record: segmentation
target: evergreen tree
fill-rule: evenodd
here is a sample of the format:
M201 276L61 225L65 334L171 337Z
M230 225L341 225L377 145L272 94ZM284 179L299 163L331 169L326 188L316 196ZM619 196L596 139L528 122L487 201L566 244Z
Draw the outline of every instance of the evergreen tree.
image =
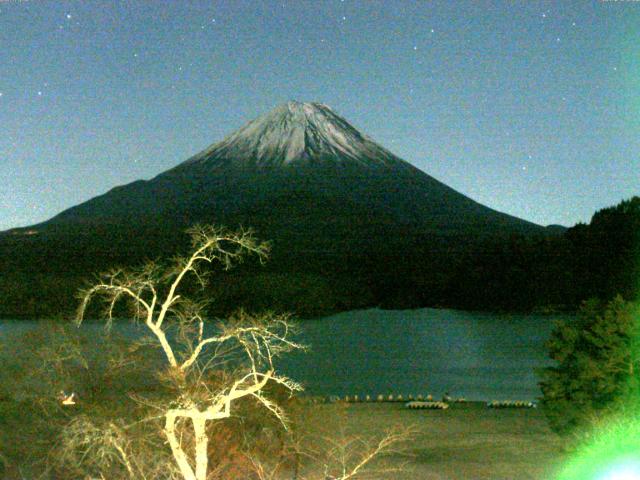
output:
M543 369L541 387L543 394L542 403L553 430L561 434L570 434L589 424L611 410L638 399L640 374L639 310L638 305L624 300L618 295L606 305L595 299L584 302L575 319L558 323L548 344L551 358L557 362L557 365Z

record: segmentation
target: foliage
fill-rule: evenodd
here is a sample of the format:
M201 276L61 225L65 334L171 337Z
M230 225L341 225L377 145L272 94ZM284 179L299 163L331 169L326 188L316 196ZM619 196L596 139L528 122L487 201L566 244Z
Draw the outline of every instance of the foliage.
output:
M255 450L248 457L253 467L256 480L343 480L396 478L399 473L408 473L409 442L416 438L418 431L415 425L401 426L393 426L389 428L374 428L372 432L360 425L356 429L349 425L349 407L345 405L333 404L330 418L323 417L322 413L314 412L310 415L321 418L321 425L313 425L314 421L308 419L309 411L304 409L294 412L295 434L289 437L284 450L285 454L277 457L265 455L263 451Z
M618 293L627 299L637 299L640 275L640 197L633 197L614 206L603 209L595 213L589 225L578 225L569 231L566 236L571 246L571 252L574 262L573 279L586 298L593 296L606 299L610 299Z
M207 288L207 295L215 299L209 308L210 312L218 316L226 316L240 306L253 311L287 311L299 318L311 318L329 315L339 311L359 309L371 305L373 301L369 290L360 286L353 278L330 278L315 274L307 274L299 272L282 273L264 272L240 275L227 274L224 282L220 282Z
M47 472L58 472L63 479L71 473L59 463L61 434L77 413L105 423L141 416L140 406L127 395L134 390L139 394L157 393L161 386L157 380L148 376L149 367L158 361L157 351L143 347L134 349L125 337L98 327L90 331L77 329L68 322L57 321L43 321L33 328L26 326L25 331L3 336L0 353L3 367L0 371L0 447L7 470L2 478L14 478L12 473L19 469L29 478L37 478ZM59 396L61 391L75 393L79 403L74 407L61 406ZM50 450L51 456L44 454ZM21 478L16 472L15 478Z
M594 420L624 404L637 401L640 394L640 334L638 305L624 300L619 296L605 304L597 300L590 300L583 304L576 319L558 322L548 344L550 355L557 365L543 369L541 385L543 394L542 403L552 428L557 432L563 434L579 433L583 427L588 428Z
M104 306L104 316L109 327L119 302L128 305L131 317L143 323L163 352L166 363L162 378L175 392L173 399L144 400L158 411L164 422L163 433L168 441L175 464L184 480L206 480L209 476L209 445L211 424L231 417L233 408L245 397L251 398L268 410L286 427L287 419L281 407L266 395L268 383L277 383L293 392L301 387L289 379L276 373L273 361L284 352L302 347L291 340L291 329L286 316L271 315L253 316L241 311L228 321L219 323L213 331L205 325L205 302L192 300L182 295L183 280L190 276L204 289L210 273L203 265L219 262L226 270L241 261L246 254L254 254L263 259L267 257L268 244L256 240L250 231L230 232L208 226L196 226L190 230L192 239L191 254L177 258L168 267L150 262L137 269L115 269L99 277L98 281L82 292L77 318L81 324L92 300L98 297ZM144 471L129 460L119 435L110 435L112 431L123 432L122 428L95 429L89 422L83 422L87 432L103 430L109 439L100 442L118 451L113 455L121 460L131 478L145 476ZM104 448L91 450L104 457ZM93 444L99 439L87 433ZM172 326L177 332L172 336L168 333ZM84 438L81 434L71 438Z
M577 309L584 299L595 297L608 300L619 293L626 299L634 299L640 290L640 197L635 197L595 213L589 224L578 224L568 229L552 228L539 235L515 234L480 237L474 229L463 232L417 231L408 227L378 241L380 232L372 226L371 237L353 238L350 226L345 224L342 234L319 232L302 237L281 231L268 231L276 239L271 266L258 268L257 256L229 274L221 275L228 280L209 286L209 293L218 299L209 314L225 315L239 307L254 311L268 306L294 312L299 318L320 316L344 310L377 306L385 308L411 308L438 306L468 309L522 311L536 309ZM139 225L134 221L129 225L114 226L107 236L102 230L67 231L63 229L30 236L0 235L0 290L0 313L4 315L40 317L74 309L69 292L76 291L82 279L94 271L118 265L128 268L152 258L164 258L188 247L184 237L176 233L184 225Z
M127 478L167 480L199 480L247 478L262 478L266 466L276 460L278 476L272 470L269 478L281 478L296 470L304 454L294 434L284 434L290 423L284 408L286 397L302 387L275 371L275 360L287 351L303 347L292 340L293 328L287 315L264 314L253 315L241 310L223 322L206 322L205 301L192 298L198 286L203 289L213 274L206 266L217 261L227 270L251 253L264 260L269 246L256 240L250 231L231 232L211 227L196 227L191 230L192 246L190 254L174 258L170 263L149 262L137 268L116 268L103 275L81 292L76 324L81 327L89 313L98 312L106 321L106 329L74 329L66 322L44 324L15 341L2 345L6 360L0 405L3 421L1 431L15 434L1 443L4 478L21 477L26 473L33 478ZM369 446L363 440L348 447L356 461L335 478L354 478L367 470L370 462L406 437L400 433L391 432ZM138 334L119 337L110 329L120 312L137 322ZM66 406L61 401L72 391L76 402ZM50 450L46 459L41 455L44 448ZM324 462L324 470L334 468ZM336 460L329 454L327 462Z

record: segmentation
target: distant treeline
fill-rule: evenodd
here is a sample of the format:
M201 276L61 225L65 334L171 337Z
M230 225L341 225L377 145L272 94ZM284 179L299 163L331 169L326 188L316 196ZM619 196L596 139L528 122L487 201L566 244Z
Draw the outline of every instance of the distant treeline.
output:
M332 250L321 243L314 249L284 240L275 243L270 262L265 266L248 263L231 273L219 272L212 275L208 291L214 315L224 315L235 309L290 311L302 317L315 317L340 311L376 306L399 309L429 306L492 311L575 310L583 299L595 297L606 300L619 293L626 299L637 299L640 276L640 197L634 197L615 206L598 211L589 223L537 237L519 235L478 239L473 234L436 238L431 235L405 235L401 232L370 248L354 248L338 242ZM76 305L75 292L96 273L118 265L125 266L151 259L167 258L186 247L186 238L172 232L123 230L102 235L6 236L0 241L0 315L11 317L44 317L71 313Z
M606 301L618 294L629 300L637 298L640 278L640 197L634 197L615 206L597 211L588 225L580 223L560 234L541 238L514 236L507 239L487 240L478 250L471 249L455 259L450 269L444 269L443 288L440 298L424 298L429 302L466 309L522 311L541 310L575 310L583 300L596 297Z

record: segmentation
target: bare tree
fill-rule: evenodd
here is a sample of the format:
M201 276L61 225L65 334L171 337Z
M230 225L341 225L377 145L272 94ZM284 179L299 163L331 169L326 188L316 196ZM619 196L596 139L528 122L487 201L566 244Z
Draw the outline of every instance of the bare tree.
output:
M413 426L405 428L393 428L376 437L366 437L362 435L347 435L343 434L337 437L326 437L325 442L329 445L320 453L320 461L325 479L340 480L350 480L370 478L382 478L389 475L395 476L400 472L406 470L406 461L396 465L391 465L382 461L383 457L394 454L402 456L406 455L406 443L416 434ZM313 476L308 476L307 480L312 480Z
M285 478L292 478L298 480L344 480L394 478L401 472L407 472L407 443L416 436L415 426L393 427L376 435L346 434L344 427L347 418L343 418L339 429L327 435L311 434L295 438L288 446L288 456L305 459L303 467L296 462L293 476L285 454L278 457L259 457L254 454L249 457L258 480L281 480ZM389 462L390 457L395 457Z
M188 278L203 287L208 277L207 265L218 262L227 270L251 253L264 262L269 250L268 244L256 240L251 231L232 232L207 226L198 226L191 229L192 246L191 255L176 258L167 269L152 261L137 269L117 269L100 276L97 282L81 292L81 302L77 315L78 326L83 320L90 304L96 298L105 306L104 317L110 326L120 303L126 303L131 308L131 316L144 325L161 348L167 363L166 374L177 387L177 397L167 404L155 404L164 420L163 431L180 475L186 480L206 480L209 472L207 423L231 417L234 405L242 398L252 398L274 415L286 429L287 419L282 409L265 394L265 386L275 382L291 392L302 389L298 384L275 371L274 359L284 352L303 347L291 339L292 331L288 316L271 314L256 316L241 312L227 322L217 324L214 329L205 324L205 303L192 301L182 296L181 291ZM123 435L125 428L111 424L104 443L115 452L112 460L122 463L131 478L136 476L135 461L130 458ZM212 370L218 371L218 382L212 382L206 374ZM78 421L75 425L92 431L91 423ZM102 458L110 458L102 449ZM81 435L72 438L88 438Z

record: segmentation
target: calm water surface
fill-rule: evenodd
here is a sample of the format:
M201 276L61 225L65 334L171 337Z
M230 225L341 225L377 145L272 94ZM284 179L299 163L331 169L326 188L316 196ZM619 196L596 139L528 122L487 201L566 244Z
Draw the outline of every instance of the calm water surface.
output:
M552 330L554 318L540 315L503 315L476 313L449 310L421 309L398 311L372 310L347 312L303 324L303 337L312 349L304 355L296 354L280 364L287 373L305 382L308 391L313 393L346 395L411 394L416 395L430 393L439 398L447 391L453 396L479 400L500 399L518 399L533 400L540 396L536 369L550 364L545 346Z
M535 315L502 315L431 309L392 311L374 309L341 313L330 317L302 322L301 340L311 347L309 352L292 354L280 360L278 367L282 372L303 383L310 394L325 395L432 394L438 398L448 391L453 396L479 400L502 399L533 400L540 396L536 369L550 364L544 344L550 335L555 317ZM2 321L0 331L29 329L35 325L35 321ZM117 328L136 334L135 327L130 324L118 324ZM88 324L82 328L101 328L96 324Z

